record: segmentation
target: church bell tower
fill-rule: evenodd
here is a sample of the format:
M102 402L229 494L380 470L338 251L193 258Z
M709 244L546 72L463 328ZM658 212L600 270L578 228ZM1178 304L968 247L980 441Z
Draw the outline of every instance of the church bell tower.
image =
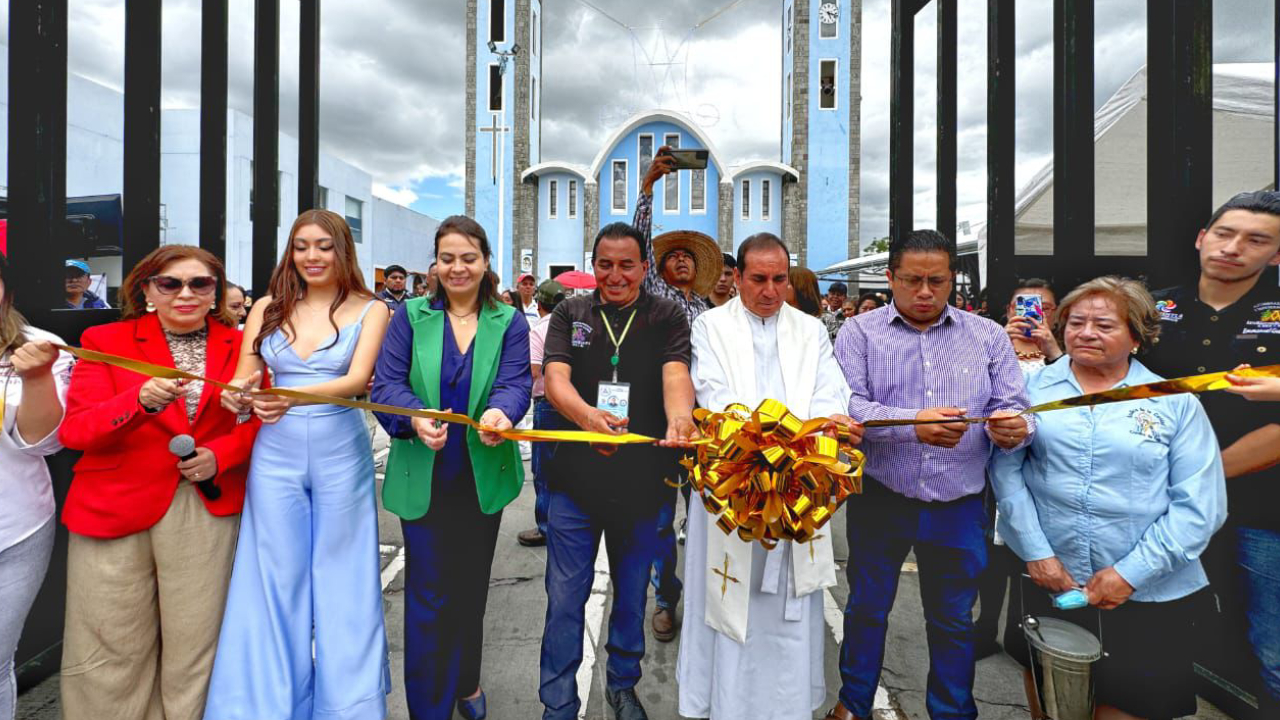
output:
M520 181L525 169L540 162L540 144L542 52L542 9L540 0L466 0L467 19L465 211L485 229L494 255L490 268L502 275L501 286L510 288L521 271L521 261L536 245L536 188Z
M798 182L784 185L784 240L805 266L818 270L859 254L861 0L782 0L783 62L781 161L798 170Z

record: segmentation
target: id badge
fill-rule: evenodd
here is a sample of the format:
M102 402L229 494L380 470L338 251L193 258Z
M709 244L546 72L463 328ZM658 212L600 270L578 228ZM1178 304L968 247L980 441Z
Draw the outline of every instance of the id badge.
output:
M598 388L597 408L610 413L621 419L627 419L629 415L629 406L630 384L617 382L600 382Z

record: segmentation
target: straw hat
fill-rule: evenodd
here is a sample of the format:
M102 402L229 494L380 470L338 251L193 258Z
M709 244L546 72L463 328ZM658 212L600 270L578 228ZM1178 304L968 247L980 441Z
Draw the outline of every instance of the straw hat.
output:
M673 250L684 250L692 254L695 260L695 277L693 283L693 290L696 295L705 296L712 291L723 270L723 258L721 250L712 238L700 232L685 230L678 230L661 234L652 240L655 260L659 263L659 271L666 255Z

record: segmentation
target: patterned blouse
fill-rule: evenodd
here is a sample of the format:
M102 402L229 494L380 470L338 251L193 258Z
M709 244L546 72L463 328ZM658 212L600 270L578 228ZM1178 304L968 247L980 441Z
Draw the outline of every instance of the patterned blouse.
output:
M207 328L201 329L184 335L165 330L164 334L177 369L197 375L205 374L207 343ZM199 405L203 389L203 381L191 381L187 386L185 398L186 412L189 421L194 421Z

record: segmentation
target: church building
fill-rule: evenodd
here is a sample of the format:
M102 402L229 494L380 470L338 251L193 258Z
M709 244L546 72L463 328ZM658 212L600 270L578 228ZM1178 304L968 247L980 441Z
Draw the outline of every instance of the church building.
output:
M540 143L542 70L542 2L538 0L467 0L466 212L485 228L496 257L492 265L508 287L521 272L532 272L540 281L568 270L590 270L592 244L598 229L614 221L631 221L641 182L658 147L708 150L710 157L706 170L680 170L654 187L653 234L680 229L700 231L715 239L727 253L752 234L766 231L779 235L790 248L794 264L820 269L859 254L860 101L861 0L779 0L782 75L779 156L771 159L730 159L719 153L713 136L680 111L657 109L640 112L613 131L588 167L542 157Z

